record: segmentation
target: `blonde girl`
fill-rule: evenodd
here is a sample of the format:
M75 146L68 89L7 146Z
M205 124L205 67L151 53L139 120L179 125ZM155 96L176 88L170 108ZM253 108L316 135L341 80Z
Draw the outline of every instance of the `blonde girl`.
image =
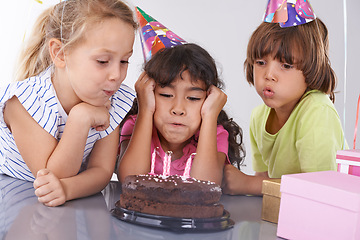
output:
M128 61L133 52L134 32L137 27L131 10L121 0L66 0L45 11L39 16L32 34L20 58L17 82L8 85L0 90L1 125L0 134L0 173L28 181L34 181L35 192L40 202L48 206L58 206L69 200L87 196L102 190L110 180L114 169L119 138L119 124L130 108L134 95L130 88L122 84L127 72Z

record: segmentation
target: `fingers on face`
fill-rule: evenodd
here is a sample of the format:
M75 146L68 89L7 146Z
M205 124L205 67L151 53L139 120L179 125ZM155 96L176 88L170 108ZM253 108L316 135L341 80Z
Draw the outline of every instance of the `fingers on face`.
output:
M142 72L140 76L139 77L137 82L139 83L142 82L147 82L145 81L149 78L148 77L147 75L146 72Z
M154 82L154 80L148 76L146 72L143 72L140 77L140 81L144 84L149 84Z

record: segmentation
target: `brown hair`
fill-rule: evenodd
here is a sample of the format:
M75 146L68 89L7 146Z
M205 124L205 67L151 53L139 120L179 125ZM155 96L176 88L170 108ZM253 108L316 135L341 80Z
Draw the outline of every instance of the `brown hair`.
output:
M247 81L254 86L253 69L255 61L269 55L274 56L274 58L292 65L303 72L304 77L308 87L307 91L316 89L329 95L330 99L335 102L334 90L336 86L336 76L331 66L328 54L329 43L328 38L328 31L324 23L318 18L308 23L292 27L281 28L278 23L269 23L263 22L253 33L249 41L247 49L247 57L244 63L245 72Z
M52 63L48 48L48 41L52 38L59 39L63 44L63 49L73 47L78 43L83 40L84 32L88 30L94 24L110 18L117 18L133 26L134 30L137 29L137 24L134 19L132 10L126 4L119 0L69 0L63 1L44 11L38 18L34 26L32 33L22 51L19 57L19 64L16 73L16 80L20 81L29 77L37 75L49 67Z

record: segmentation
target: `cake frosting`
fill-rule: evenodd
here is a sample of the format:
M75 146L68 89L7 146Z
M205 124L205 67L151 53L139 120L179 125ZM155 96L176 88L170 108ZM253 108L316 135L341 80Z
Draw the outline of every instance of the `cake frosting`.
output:
M222 193L220 186L213 182L198 180L193 178L175 175L166 176L160 175L147 174L145 175L131 175L126 177L122 185L122 193L120 197L120 203L121 207L139 212L158 215L185 218L205 218L218 217L223 215L224 208L219 202Z

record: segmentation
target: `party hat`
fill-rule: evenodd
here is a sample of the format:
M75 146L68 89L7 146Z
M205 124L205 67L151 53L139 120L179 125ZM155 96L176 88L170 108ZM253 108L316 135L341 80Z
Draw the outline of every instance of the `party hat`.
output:
M307 23L314 20L316 17L310 4L308 0L268 0L268 3L264 18L264 22L279 23L281 27L288 27L295 26Z
M163 48L168 48L172 47L186 43L186 41L181 38L148 14L146 14L143 10L138 7L135 8L137 18L140 25L140 38L145 62L147 61L158 51Z

